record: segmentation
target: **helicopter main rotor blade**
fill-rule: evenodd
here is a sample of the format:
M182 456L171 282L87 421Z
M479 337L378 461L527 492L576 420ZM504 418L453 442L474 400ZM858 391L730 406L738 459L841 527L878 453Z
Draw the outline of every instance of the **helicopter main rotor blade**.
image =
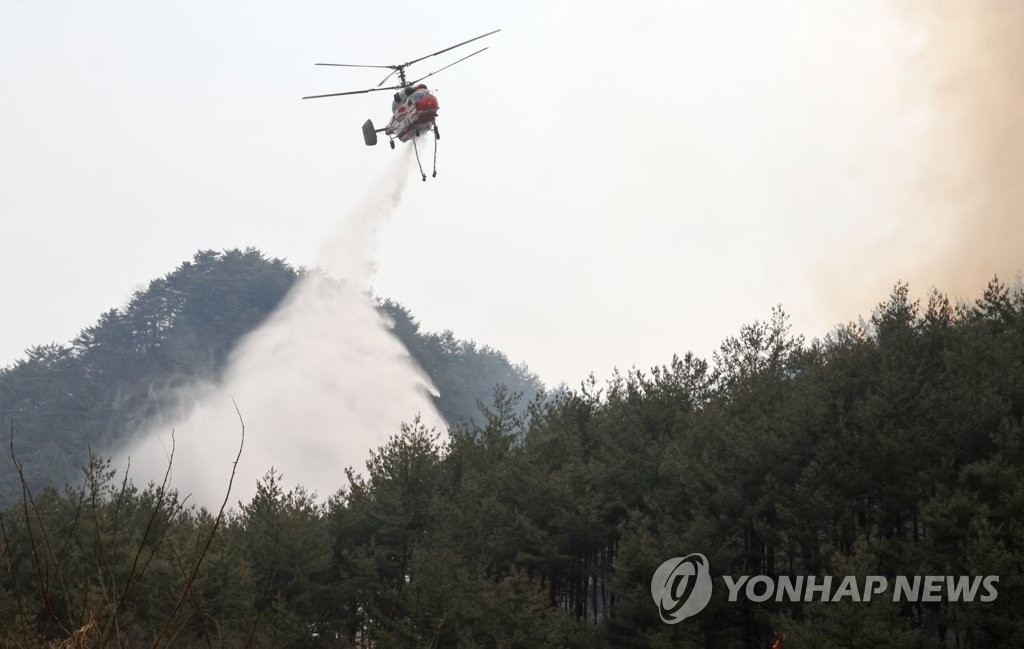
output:
M426 75L410 83L398 86L382 87L397 71L404 81L404 69L408 66L418 62L441 54L501 31L500 28L441 50L399 65L371 65L327 63L318 63L314 65L324 66L366 68L387 69L392 70L378 85L378 87L369 89L326 94L302 97L308 99L359 94L363 94L376 91L398 89L414 84L473 56L487 49L486 47Z
M392 69L396 67L391 65L371 65L349 64L325 63L316 63L313 65L324 66L347 67L369 68L373 68Z
M406 86L392 86L390 87L380 87L362 90L333 93L302 97L302 99L309 99L320 98L349 95L362 94L378 91L400 89Z
M433 75L469 58L486 50L489 47L485 47L439 69L429 73L409 83L409 85L414 85Z
M501 31L501 29L498 29L468 40L433 53L405 63L400 66L393 66L396 67L405 67L426 59L446 52L461 46Z

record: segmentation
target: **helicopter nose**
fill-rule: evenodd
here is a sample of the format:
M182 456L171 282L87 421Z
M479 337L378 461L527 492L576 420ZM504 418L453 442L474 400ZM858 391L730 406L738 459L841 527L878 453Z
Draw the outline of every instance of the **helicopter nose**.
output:
M417 101L417 108L419 111L436 110L438 109L438 103L436 97L429 95Z

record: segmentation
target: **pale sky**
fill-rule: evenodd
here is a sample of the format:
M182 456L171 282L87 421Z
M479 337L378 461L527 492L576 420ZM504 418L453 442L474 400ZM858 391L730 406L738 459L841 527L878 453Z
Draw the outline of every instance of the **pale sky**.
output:
M480 42L491 49L430 79L440 103L439 177L410 183L400 206L377 236L375 292L408 305L427 330L450 329L528 363L548 384L577 383L592 371L603 380L615 366L648 368L690 350L705 356L743 323L769 318L772 304L783 303L798 330L815 337L871 308L839 312L819 280L824 265L884 235L912 184L927 119L926 107L908 99L898 81L902 62L911 57L921 35L881 1L534 2L485 3L460 0L425 3L29 1L0 0L0 297L0 365L12 362L31 344L68 340L147 282L171 271L199 249L253 246L297 265L314 263L320 245L374 177L384 172L395 151L363 145L359 126L369 117L382 126L389 114L390 92L301 102L301 96L374 86L380 71L315 67L317 61L377 64L400 63L500 27L503 31ZM473 50L469 46L413 67L422 75ZM881 301L897 274L871 294Z

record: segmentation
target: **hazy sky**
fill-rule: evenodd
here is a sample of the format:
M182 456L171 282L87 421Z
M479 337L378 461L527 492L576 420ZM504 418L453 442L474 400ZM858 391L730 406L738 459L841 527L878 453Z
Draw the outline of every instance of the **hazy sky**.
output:
M613 366L646 368L691 349L704 356L743 323L769 317L771 304L783 303L799 331L822 336L834 323L866 314L900 277L942 286L943 277L914 274L939 243L901 231L902 215L914 200L936 118L928 94L906 81L931 33L894 2L794 0L715 2L322 2L170 3L0 0L0 296L0 366L33 344L68 340L106 309L124 304L133 289L169 272L199 249L253 246L298 265L314 263L320 246L366 185L397 155L386 146L365 147L358 128L368 116L382 125L389 114L390 93L300 102L300 96L373 86L383 75L374 70L313 67L315 61L385 64L408 60L496 28L504 31L485 40L490 50L432 78L440 104L439 178L410 184L400 207L377 236L375 292L407 304L427 329L450 329L527 362L547 383L576 383L591 371L606 378ZM993 273L1017 269L979 267L966 280L973 295ZM413 68L423 74L459 56L454 52Z

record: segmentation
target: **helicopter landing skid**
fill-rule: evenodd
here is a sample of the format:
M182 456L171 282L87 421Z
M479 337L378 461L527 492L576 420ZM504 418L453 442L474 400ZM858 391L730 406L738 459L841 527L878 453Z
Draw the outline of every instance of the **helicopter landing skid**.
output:
M427 178L423 169L418 151L417 138L415 135L412 139L415 153L420 174L423 181L425 182ZM436 130L436 124L434 127L435 132L433 161L432 178L437 176L436 162L437 158L437 141L439 137Z

